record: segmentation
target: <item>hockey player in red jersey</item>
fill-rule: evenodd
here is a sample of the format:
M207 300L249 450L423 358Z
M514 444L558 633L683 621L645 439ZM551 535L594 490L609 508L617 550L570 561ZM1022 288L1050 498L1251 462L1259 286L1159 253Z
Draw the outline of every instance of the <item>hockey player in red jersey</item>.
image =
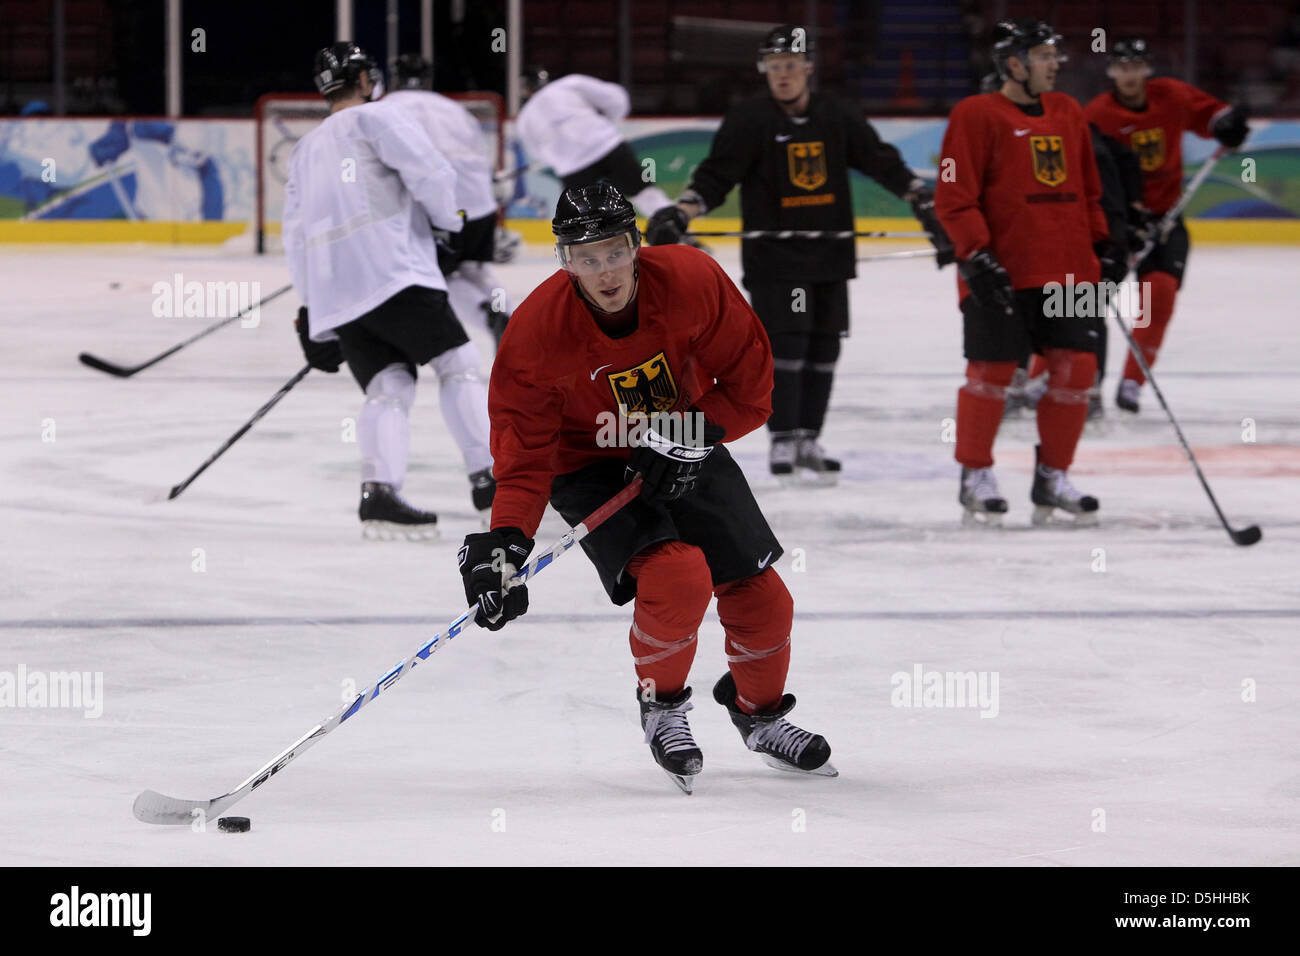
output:
M959 300L963 316L967 382L958 392L956 460L962 465L959 498L967 522L976 516L995 524L1008 508L993 476L993 445L1001 421L1007 388L1021 358L1031 350L1047 359L1050 384L1037 409L1039 440L1031 495L1034 523L1043 523L1058 508L1082 521L1094 519L1100 503L1074 489L1067 476L1085 422L1089 388L1094 380L1098 334L1097 309L1069 310L1062 316L1049 306L1057 284L1095 287L1103 270L1098 256L1113 266L1125 253L1112 242L1099 200L1101 189L1088 129L1080 106L1068 95L1052 92L1061 57L1052 28L1037 20L1021 19L999 22L993 56L1003 82L999 91L965 98L952 111L944 138L935 205L939 220L956 247L959 264Z
M1241 145L1248 133L1245 112L1177 79L1165 77L1151 78L1148 46L1144 38L1117 40L1110 49L1108 74L1114 82L1113 90L1097 95L1085 108L1086 117L1105 135L1127 144L1138 157L1143 175L1145 204L1157 219L1178 203L1182 190L1182 135L1189 131L1203 138L1214 138L1231 149ZM1150 315L1132 331L1148 365L1153 366L1173 312L1175 299L1184 275L1189 248L1188 232L1180 216L1136 267L1139 279L1150 286ZM1128 356L1117 392L1116 403L1122 409L1136 414L1145 378L1133 355Z
M634 209L616 188L604 182L565 191L553 223L561 267L518 306L505 332L493 370L488 400L497 487L490 532L468 535L458 557L468 600L478 605L476 623L495 631L528 609L527 586L503 587L533 549L533 536L548 502L571 524L576 524L640 474L643 491L581 541L613 604L635 601L629 638L637 675L642 727L654 758L688 794L703 761L686 719L692 691L687 682L701 619L716 595L729 668L713 689L749 748L782 769L832 775L827 741L785 720L796 699L783 691L790 655L793 601L773 566L783 552L722 440L734 440L761 426L769 416L773 369L770 346L758 318L723 270L706 254L683 244L641 249ZM631 448L618 435L637 436Z

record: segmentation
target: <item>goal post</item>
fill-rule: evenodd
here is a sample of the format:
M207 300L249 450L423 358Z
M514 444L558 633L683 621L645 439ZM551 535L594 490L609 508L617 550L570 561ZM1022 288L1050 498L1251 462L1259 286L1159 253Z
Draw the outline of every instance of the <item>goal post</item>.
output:
M320 95L307 93L268 93L258 99L255 111L255 142L257 181L255 218L256 248L258 253L282 252L281 225L289 157L296 142L328 116L328 105ZM468 109L478 120L484 134L485 146L492 168L497 171L503 167L505 158L505 102L500 95L491 91L443 94Z

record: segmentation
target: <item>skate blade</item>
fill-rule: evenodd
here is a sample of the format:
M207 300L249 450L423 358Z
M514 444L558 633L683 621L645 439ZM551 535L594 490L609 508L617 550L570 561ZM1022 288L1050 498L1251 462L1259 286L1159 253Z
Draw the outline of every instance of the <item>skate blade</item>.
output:
M1005 514L1001 512L976 512L964 510L962 514L962 526L970 528L1002 528L1002 520Z
M694 776L680 775L665 770L664 771L679 789L687 795L693 794Z
M409 541L419 543L437 541L440 533L435 525L407 525L378 521L363 522L362 535L364 540L373 541Z
M760 758L771 768L785 772L805 776L814 776L837 777L839 772L829 761L821 766L812 770L804 770L786 763L776 758L766 754L759 754Z
M1062 509L1062 517L1055 517L1054 512L1058 510L1052 506L1036 505L1031 518L1031 522L1035 527L1086 528L1096 527L1099 523L1099 511L1073 514Z
M796 487L801 483L797 475L791 473L789 474L774 474L773 476L779 486L783 488L789 488Z
M810 469L804 469L808 477L802 481L802 484L813 487L835 487L838 483L838 473L830 472L820 472Z

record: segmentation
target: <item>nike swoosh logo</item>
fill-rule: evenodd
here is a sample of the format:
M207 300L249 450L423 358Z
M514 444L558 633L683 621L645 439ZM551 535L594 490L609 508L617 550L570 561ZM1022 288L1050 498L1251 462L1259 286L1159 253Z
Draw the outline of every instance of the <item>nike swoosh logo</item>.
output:
M784 142L788 141L792 138L792 134L779 134L775 136L775 142Z
M1136 129L1136 125L1130 125L1120 128L1119 132L1122 134L1127 134L1132 132Z
M772 552L769 552L763 559L758 562L758 567L760 570L764 569L767 565L772 556Z
M590 380L594 382L596 375L605 368L610 367L614 363L610 363L600 367L594 371L590 373Z
M1031 130L1029 127L1024 129L1018 129L1014 130L1014 136L1020 137L1028 134Z

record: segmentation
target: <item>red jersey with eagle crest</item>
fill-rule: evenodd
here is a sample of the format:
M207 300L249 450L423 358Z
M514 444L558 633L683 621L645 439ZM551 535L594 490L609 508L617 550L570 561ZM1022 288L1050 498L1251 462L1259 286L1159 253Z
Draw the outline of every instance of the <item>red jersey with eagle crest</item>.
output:
M1042 116L1030 116L999 91L965 98L952 109L945 134L935 193L935 211L962 259L989 247L1011 278L1014 289L1025 289L1065 280L1072 273L1076 283L1097 282L1101 272L1092 245L1109 237L1109 229L1100 203L1101 185L1087 125L1080 105L1066 94L1050 92L1041 94ZM969 289L959 275L959 300L967 296Z
M1182 81L1168 77L1150 78L1145 84L1146 105L1140 110L1131 109L1120 103L1113 90L1098 95L1086 105L1085 114L1088 121L1096 125L1103 134L1128 146L1137 156L1143 175L1143 203L1154 213L1163 214L1176 204L1182 193L1183 165L1181 148L1182 134L1187 130L1203 138L1211 138L1210 128L1217 116L1231 107L1207 93Z
M489 393L492 450L497 486L490 525L495 528L514 526L533 537L549 499L552 479L604 458L628 458L629 447L602 447L596 442L603 423L625 406L628 412L685 412L692 407L726 430L726 441L732 441L763 425L771 414L773 366L769 340L755 312L721 267L709 255L685 245L666 245L638 250L637 326L633 333L615 339L600 328L563 269L550 276L516 307L502 339L492 371Z

